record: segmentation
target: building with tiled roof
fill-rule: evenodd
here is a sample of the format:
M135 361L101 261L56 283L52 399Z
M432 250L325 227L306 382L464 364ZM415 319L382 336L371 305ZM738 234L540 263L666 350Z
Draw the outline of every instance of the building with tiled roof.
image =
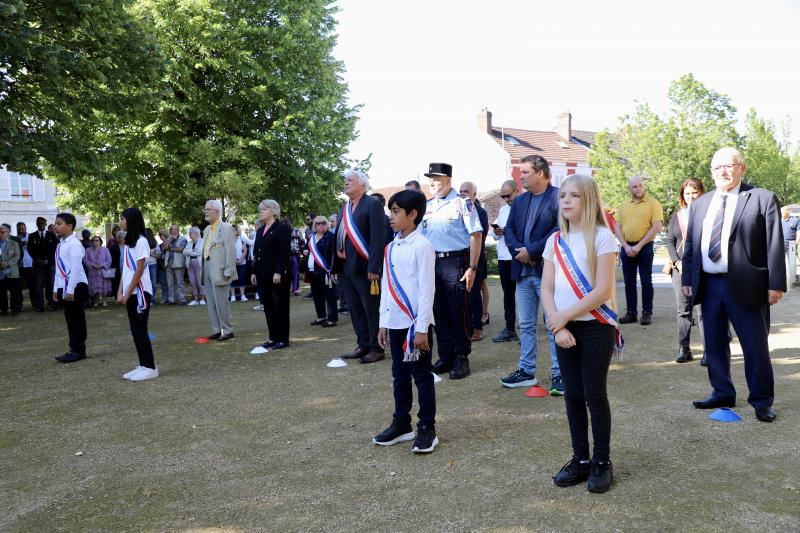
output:
M594 171L588 161L589 150L594 141L596 132L572 129L572 116L570 112L562 113L557 116L555 129L549 131L539 130L530 130L493 125L492 120L492 113L484 108L478 115L478 126L482 132L486 133L507 156L511 177L521 185L519 163L525 157L531 155L540 155L548 161L553 185L558 186L565 177L577 173L593 175Z

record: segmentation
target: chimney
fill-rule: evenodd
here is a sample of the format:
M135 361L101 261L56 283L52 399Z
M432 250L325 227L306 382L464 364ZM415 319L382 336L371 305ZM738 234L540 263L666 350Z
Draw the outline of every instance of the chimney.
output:
M491 135L492 129L492 114L487 108L483 108L479 114L477 118L477 122L478 126L481 131Z
M571 138L571 118L572 118L571 114L568 110L567 112L558 114L557 117L556 133L563 138L566 142L570 142Z

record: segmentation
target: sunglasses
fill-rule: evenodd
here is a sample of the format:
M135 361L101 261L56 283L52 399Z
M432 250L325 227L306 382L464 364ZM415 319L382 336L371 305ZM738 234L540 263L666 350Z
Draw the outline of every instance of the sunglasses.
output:
M327 222L322 221L320 222L315 222L315 225L326 225L329 223Z
M506 200L510 198L511 196L511 194L502 194L501 193L500 198Z

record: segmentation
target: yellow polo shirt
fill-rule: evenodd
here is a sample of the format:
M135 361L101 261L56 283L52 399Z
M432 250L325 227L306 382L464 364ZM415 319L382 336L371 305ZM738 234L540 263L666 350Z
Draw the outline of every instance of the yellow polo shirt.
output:
M207 237L204 242L203 255L204 259L208 259L209 257L210 244L215 237L219 224L219 220L218 220L210 225L210 229Z
M625 201L618 209L615 217L617 221L621 226L622 232L624 237L627 242L638 242L644 237L656 221L663 222L663 212L662 207L656 199L645 195L642 200L636 201L632 198Z

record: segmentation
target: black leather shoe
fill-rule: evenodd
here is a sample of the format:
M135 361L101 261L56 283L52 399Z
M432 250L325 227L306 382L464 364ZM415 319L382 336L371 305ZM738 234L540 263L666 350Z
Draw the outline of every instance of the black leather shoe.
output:
M628 312L624 316L619 319L619 323L624 324L637 322L637 314Z
M681 349L676 357L675 362L680 363L685 363L693 360L693 356L691 350L687 349Z
M712 396L709 396L703 400L693 401L693 406L698 409L713 409L721 407L726 407L731 408L735 407L735 399L725 398L716 398Z
M450 371L453 367L453 362L445 362L440 359L433 365L433 372L437 374L446 373Z
M314 326L323 324L326 320L325 318L319 318L315 320L311 322L310 321L310 325Z
M69 352L62 357L59 361L63 363L70 363L78 361L86 358L86 354L80 354L73 352Z
M650 313L643 313L640 322L641 325L650 325L652 322L652 314Z
M221 341L220 342L229 340L235 337L233 332L229 333L220 335L217 339L217 341Z
M322 326L320 327L326 328L335 327L337 324L337 322L334 322L326 320L320 324Z
M356 349L351 352L339 356L343 359L359 359L369 354L370 350L366 348L357 347Z
M456 356L455 364L449 374L451 380L463 379L470 375L469 361L467 356Z
M359 364L367 364L377 362L383 360L385 357L385 353L381 352L372 352L363 357L359 360Z
M766 423L772 422L776 419L776 415L772 408L773 407L763 407L755 409L756 416L758 420L764 422L768 422Z
M706 367L708 366L707 357L705 353L704 353L701 359L700 364L701 366Z
M221 333L219 332L206 336L206 339L211 340L215 340L221 337Z

